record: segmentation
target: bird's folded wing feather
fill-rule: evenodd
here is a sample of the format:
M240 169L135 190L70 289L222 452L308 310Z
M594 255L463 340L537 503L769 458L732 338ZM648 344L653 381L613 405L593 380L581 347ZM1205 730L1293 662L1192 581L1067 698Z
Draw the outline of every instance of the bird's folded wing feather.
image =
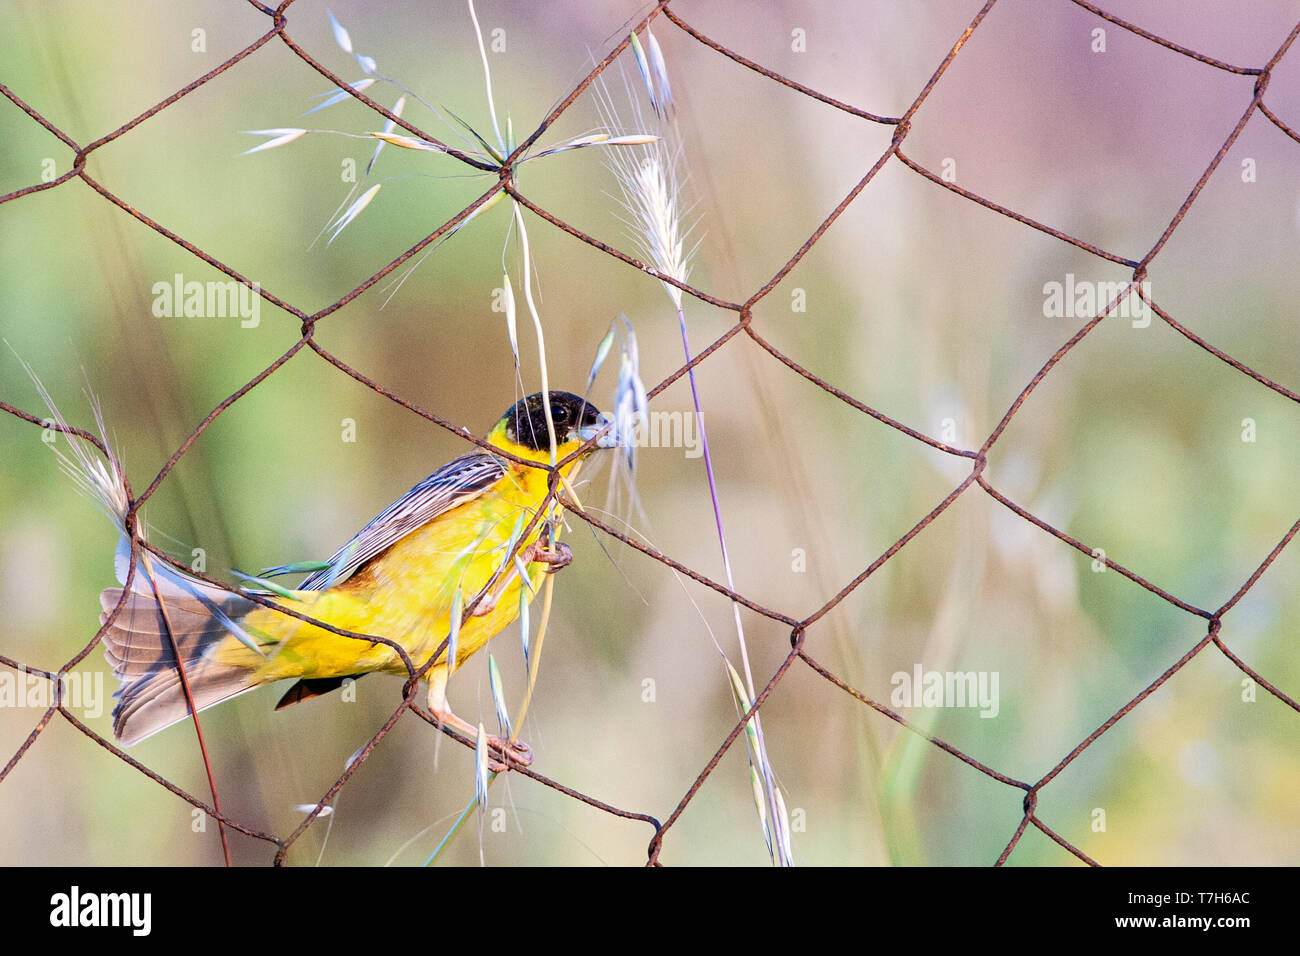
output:
M329 559L329 566L310 575L297 587L301 590L323 590L348 578L354 571L404 537L448 511L482 494L501 478L506 470L503 461L486 452L473 452L454 459L420 482L378 515Z

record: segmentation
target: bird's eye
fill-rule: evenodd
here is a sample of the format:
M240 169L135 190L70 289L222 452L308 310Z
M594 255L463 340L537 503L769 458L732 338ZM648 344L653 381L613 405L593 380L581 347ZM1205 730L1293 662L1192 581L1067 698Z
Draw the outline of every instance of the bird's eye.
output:
M568 408L561 406L552 409L552 416L554 421L558 424L566 422L568 419Z

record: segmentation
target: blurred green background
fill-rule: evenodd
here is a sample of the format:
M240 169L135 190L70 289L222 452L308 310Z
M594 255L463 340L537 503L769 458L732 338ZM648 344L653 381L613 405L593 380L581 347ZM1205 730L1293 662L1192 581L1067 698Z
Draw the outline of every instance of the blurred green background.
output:
M1184 600L1213 610L1244 582L1298 517L1300 411L1166 327L1108 318L1045 379L992 450L986 476L1005 496ZM999 674L1000 712L911 708L904 716L1004 774L1034 781L1204 636L1206 626L1011 513L975 487L808 632L809 653L883 704L894 672L972 670ZM1084 319L1044 317L1046 282L1126 280L1127 271L943 190L892 161L754 313L755 329L801 365L918 431L978 448L1027 382ZM1249 103L1254 83L1163 49L1068 4L1001 0L917 114L905 152L1002 205L1135 260L1151 248ZM343 162L366 163L370 142L321 134L251 157L246 130L303 125L363 134L381 123L353 100L300 119L329 84L275 41L89 158L88 174L141 212L309 313L338 299L484 191L492 181L443 156L385 149L376 200L332 245L317 237L347 193ZM45 413L14 352L30 362L72 424L94 427L84 383L93 387L137 493L213 407L294 344L300 322L264 302L256 329L231 318L155 318L152 285L221 275L75 181L0 207L0 399ZM733 725L736 715L713 640L735 657L730 605L719 596L577 522L525 731L541 772L614 805L666 818ZM738 590L797 618L813 612L913 526L968 473L967 467L828 396L740 336L698 370ZM152 540L187 561L202 547L210 574L324 555L465 444L303 351L212 423L146 505ZM1211 646L1089 748L1040 794L1040 818L1094 858L1108 864L1293 864L1300 861L1300 716L1263 691L1243 702L1243 674ZM661 20L655 22L678 102L677 127L699 244L691 279L721 298L742 302L773 275L887 148L893 128L863 121L758 77ZM794 857L803 864L989 864L1014 833L1022 798L795 666L763 709L769 752L795 818ZM1150 270L1152 296L1181 323L1274 380L1296 389L1300 146L1256 114ZM1 82L83 145L108 133L254 41L269 21L242 4L0 2ZM321 345L397 394L482 434L518 394L503 316L492 310L510 224L504 203L434 251L395 292L387 280L317 326ZM62 475L38 427L0 414L0 655L53 670L92 640L116 532ZM195 833L191 807L56 718L0 785L0 863L218 863L216 826ZM880 114L901 115L979 8L978 2L823 4L683 1L672 8L702 32L809 86ZM399 703L401 679L378 675L358 684L355 704L327 698L274 714L279 688L248 694L203 716L223 808L236 819L285 836ZM333 822L320 821L290 851L291 864L419 864L473 793L473 755L405 717L337 798ZM682 364L676 318L657 282L528 215L552 385L580 391L598 341L620 312L635 324L648 385ZM497 102L521 139L648 6L605 2L526 5L480 0L479 20L505 44L490 56ZM426 99L490 129L477 48L465 4L330 2L360 52ZM449 863L641 863L651 828L605 815L515 775L491 790L505 832L468 827L445 856ZM595 468L583 496L689 567L722 578L702 461L674 448L642 450L636 513ZM1265 64L1300 14L1298 3L1110 2L1109 11L1243 67ZM765 863L743 746L734 747L665 839L666 864ZM1286 693L1299 692L1300 553L1293 544L1223 620L1227 646ZM532 200L610 245L635 252L604 156L595 148L528 163L519 184ZM0 102L0 194L69 170L73 153L8 101ZM191 731L180 725L133 748L133 756L204 800L208 789ZM302 0L288 9L289 36L333 70L357 80L357 65L335 45L324 3ZM745 612L756 677L765 681L788 651L788 631ZM483 654L450 687L458 713L494 724ZM1265 103L1300 126L1300 51L1276 67ZM701 347L733 325L734 314L687 299L692 342ZM42 710L0 707L0 761L16 752ZM515 704L523 689L517 627L491 644ZM1060 865L1074 858L1031 828L1009 862ZM554 144L598 125L588 93L545 136ZM232 833L235 862L267 863L274 848ZM520 326L525 389L539 387L533 333ZM404 115L435 135L454 136L415 101ZM659 411L690 409L682 381L655 400ZM97 648L78 668L115 685ZM594 392L607 405L615 373L607 368ZM620 66L634 92L640 81L626 53ZM86 723L109 737L108 710ZM609 91L628 104L617 68Z

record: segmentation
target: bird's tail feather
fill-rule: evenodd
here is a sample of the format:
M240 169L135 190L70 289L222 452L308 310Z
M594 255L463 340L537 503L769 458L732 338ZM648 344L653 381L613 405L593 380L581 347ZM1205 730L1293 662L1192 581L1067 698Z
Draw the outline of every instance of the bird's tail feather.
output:
M138 512L133 534L127 534L127 519L132 505L123 466L113 450L98 400L86 385L101 442L98 452L73 432L30 365L19 357L50 413L49 421L64 431L69 451L51 444L64 470L113 522L120 533L114 564L118 583L126 584L134 550L136 554L136 572L132 589L122 609L104 635L105 654L116 677L122 682L113 714L115 736L127 747L190 715L172 644L178 647L196 707L201 710L253 687L250 670L221 664L209 657L208 651L231 634L250 647L256 642L236 623L256 605L250 601L149 558L141 546L145 539L143 518ZM123 588L109 588L101 593L101 627L122 598Z
M217 662L208 652L232 634L224 621L236 621L257 606L251 601L193 578L176 581L181 576L172 569L167 577L156 575L158 597L144 574L138 574L137 583L104 635L105 655L121 686L115 695L120 700L113 712L115 737L128 747L191 715L172 644L178 648L195 706L200 711L257 686L251 669ZM101 594L101 625L122 599L122 588L106 588Z

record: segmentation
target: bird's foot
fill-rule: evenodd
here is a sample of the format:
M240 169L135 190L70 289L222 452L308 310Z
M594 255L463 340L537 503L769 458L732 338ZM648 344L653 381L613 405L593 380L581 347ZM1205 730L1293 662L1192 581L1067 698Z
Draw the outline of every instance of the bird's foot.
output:
M494 735L488 735L486 741L489 747L488 768L495 773L501 773L509 770L511 764L521 767L530 766L534 759L532 750L526 743L517 740L513 741Z
M519 555L524 564L539 563L546 565L544 572L549 574L554 573L572 562L573 556L570 547L562 542L552 547L545 543L542 538L519 551ZM496 590L484 594L473 608L472 616L486 616L494 610L510 579L506 579Z
M496 735L485 734L484 738L487 746L487 765L493 773L502 773L513 767L529 767L534 760L532 750L526 743L517 740L513 741ZM439 683L430 683L430 712L439 724L451 728L471 741L476 742L480 728L459 717L450 710L443 695L445 679Z
M561 542L552 547L544 539L540 539L521 551L521 556L526 563L542 563L546 565L545 573L553 573L572 563L573 557L572 552L568 545Z

